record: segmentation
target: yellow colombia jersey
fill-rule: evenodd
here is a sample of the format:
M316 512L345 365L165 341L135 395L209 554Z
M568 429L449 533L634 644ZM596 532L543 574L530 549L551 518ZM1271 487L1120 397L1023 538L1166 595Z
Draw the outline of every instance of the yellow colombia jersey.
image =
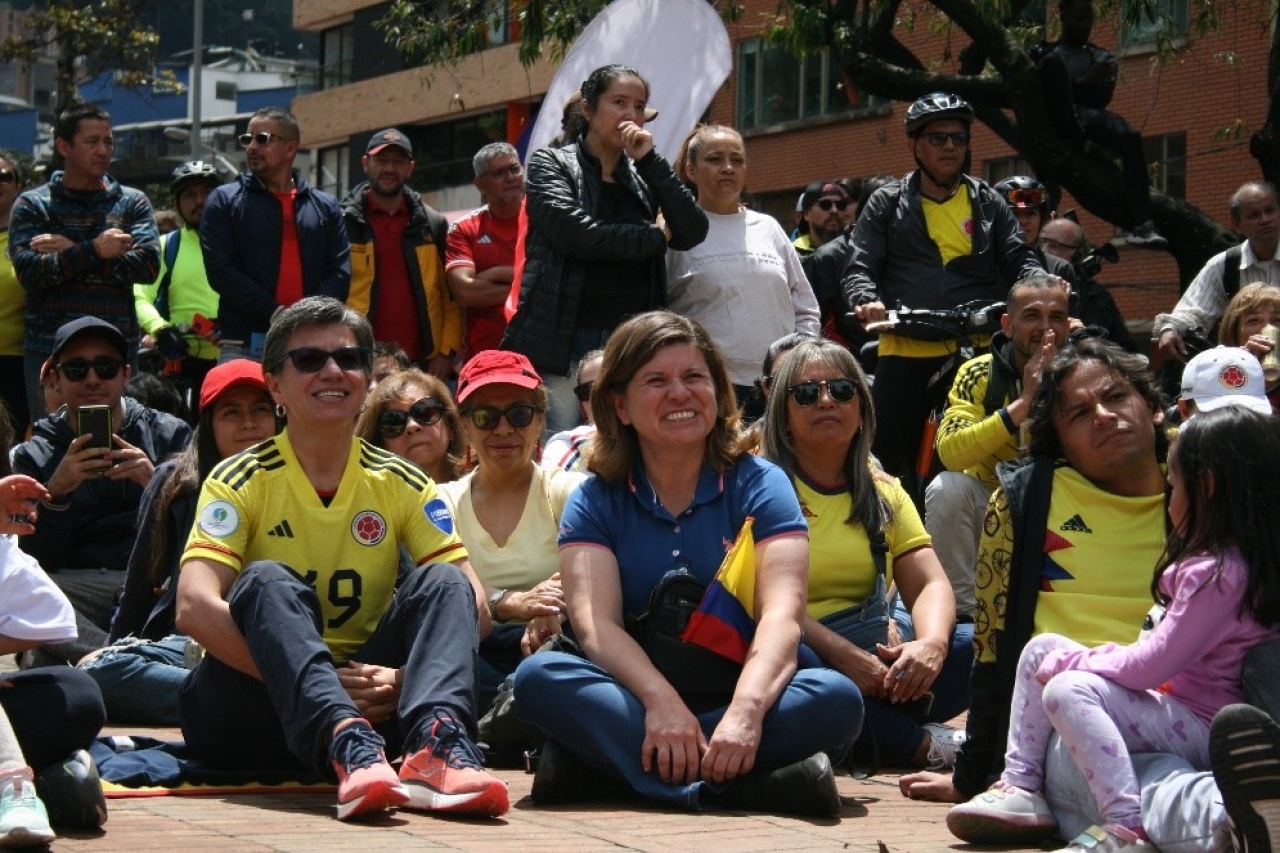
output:
M1093 486L1076 470L1061 463L1054 473L1033 633L1059 633L1091 647L1105 642L1128 643L1135 641L1152 602L1150 583L1165 541L1164 496L1120 497ZM996 660L996 632L1003 630L1006 613L1009 565L1013 545L1008 503L1002 488L992 496L981 543L977 568L975 624L975 657L988 664Z
M863 526L848 523L851 498L847 490L829 491L818 488L796 475L793 480L797 489L803 514L809 526L810 559L807 612L812 618L818 619L859 604L875 590L875 569L868 536ZM886 561L887 583L892 582L892 563L894 558L931 542L909 497L896 479L887 481L876 479L877 488L890 506L893 518L884 531L889 551Z
M286 431L218 464L203 485L197 517L182 559L203 559L229 566L238 573L251 562L267 559L284 563L306 579L319 595L324 622L323 637L338 663L345 662L374 631L390 603L399 561L399 547L403 543L417 566L435 560L454 562L467 557L447 504L438 496L435 485L420 469L397 456L354 438L339 489L326 508L306 477L294 453Z

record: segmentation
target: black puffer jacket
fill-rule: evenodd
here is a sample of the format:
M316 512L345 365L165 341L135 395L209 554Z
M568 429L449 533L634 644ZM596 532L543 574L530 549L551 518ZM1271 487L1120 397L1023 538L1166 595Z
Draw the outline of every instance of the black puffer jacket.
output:
M565 375L569 368L570 344L583 296L585 264L599 260L621 260L647 264L650 271L649 308L660 308L665 302L665 254L668 244L655 226L607 222L596 218L602 184L600 162L580 140L561 149L545 148L534 152L529 161L526 185L526 208L529 224L518 308L508 325L501 347L525 354L540 372ZM653 150L636 163L622 156L613 174L616 183L639 198L652 221L660 210L672 234L669 247L688 251L706 239L708 218L665 160Z
M87 479L69 495L64 504L41 504L35 533L20 539L22 549L36 558L48 573L69 568L92 568L125 569L135 540L135 523L144 488L131 480ZM124 397L125 416L117 433L124 441L144 451L150 460L157 465L185 448L191 437L191 427L180 419L146 407L131 398ZM64 407L56 413L36 422L31 439L15 448L13 460L14 472L31 476L42 483L49 482L76 434Z

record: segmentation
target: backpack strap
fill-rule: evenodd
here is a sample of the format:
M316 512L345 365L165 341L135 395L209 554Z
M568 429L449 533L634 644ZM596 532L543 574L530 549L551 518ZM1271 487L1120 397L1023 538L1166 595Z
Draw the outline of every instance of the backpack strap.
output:
M1013 684L1020 655L1034 628L1034 620L1042 571L1047 524L1052 494L1056 460L1051 457L1042 456L1034 458L1030 482L1021 506L1013 517L1015 539L1010 564L1005 626L1001 640L998 667L1002 683Z
M158 291L154 303L158 311L167 320L171 319L168 301L168 294L174 267L180 246L181 237L183 229L180 228L164 236L163 241L163 258L165 270L160 282Z
M1243 244L1228 249L1224 258L1224 266L1222 274L1222 284L1227 303L1239 292L1240 283L1240 264L1243 254Z

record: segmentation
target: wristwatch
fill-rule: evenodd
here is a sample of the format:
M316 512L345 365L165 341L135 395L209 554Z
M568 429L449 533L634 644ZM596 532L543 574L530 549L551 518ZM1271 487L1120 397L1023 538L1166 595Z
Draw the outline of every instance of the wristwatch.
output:
M510 590L504 589L497 589L488 597L488 606L491 619L494 623L499 623L504 621L498 616L498 607L500 603L507 595Z

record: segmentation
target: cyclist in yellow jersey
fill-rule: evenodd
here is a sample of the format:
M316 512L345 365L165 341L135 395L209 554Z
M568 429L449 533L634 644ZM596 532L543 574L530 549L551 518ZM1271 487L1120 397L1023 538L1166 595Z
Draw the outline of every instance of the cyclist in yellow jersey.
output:
M283 310L267 334L263 356L267 385L287 426L283 433L219 464L204 484L179 575L177 624L208 651L188 680L181 696L183 733L199 758L217 767L323 772L332 767L338 778L338 818L349 819L401 805L426 810L497 816L509 808L505 783L485 772L475 743L474 666L479 637L490 630L487 606L447 507L422 469L354 437L355 418L366 399L371 370L372 331L366 319L332 298L314 296ZM418 566L394 589L401 547ZM404 760L398 775L386 760L403 748Z

